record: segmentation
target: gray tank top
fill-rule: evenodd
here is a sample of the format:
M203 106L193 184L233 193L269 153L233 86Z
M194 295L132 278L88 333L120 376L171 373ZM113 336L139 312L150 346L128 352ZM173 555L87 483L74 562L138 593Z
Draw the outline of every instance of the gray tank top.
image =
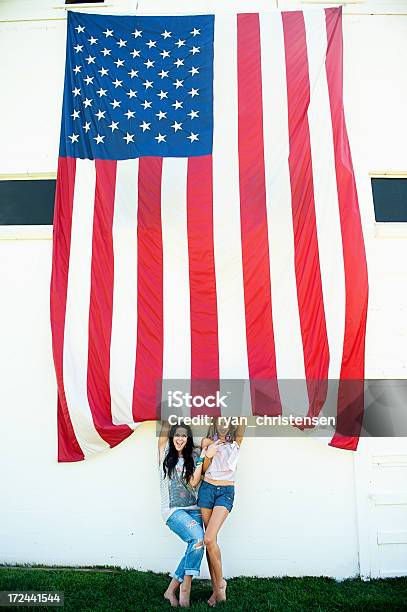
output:
M161 513L165 523L174 511L181 509L197 509L197 498L199 486L195 488L186 483L182 475L185 460L181 457L179 458L171 478L164 476L163 465L164 460L169 450L169 442L168 440L159 460L159 467L158 465L160 480L161 504ZM193 453L194 463L199 455L199 449L194 449Z

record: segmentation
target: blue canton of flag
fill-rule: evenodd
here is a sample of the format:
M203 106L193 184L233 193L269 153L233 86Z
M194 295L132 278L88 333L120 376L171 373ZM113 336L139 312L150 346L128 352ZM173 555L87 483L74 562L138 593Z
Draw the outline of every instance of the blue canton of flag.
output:
M145 156L178 157L202 156L212 153L213 123L213 54L214 16L147 17L109 16L69 12L68 18L66 65L60 147L60 156L87 159L127 159Z

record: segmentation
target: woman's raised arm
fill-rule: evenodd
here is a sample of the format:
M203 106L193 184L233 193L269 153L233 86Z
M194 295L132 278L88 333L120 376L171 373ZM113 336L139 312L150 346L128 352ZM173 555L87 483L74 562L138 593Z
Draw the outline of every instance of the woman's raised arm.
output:
M243 440L246 425L241 424L237 426L235 439L236 439L237 444L240 446Z
M168 422L169 421L162 421L161 426L160 434L158 440L158 447L159 451L163 450L168 440L168 435L170 430L170 426Z

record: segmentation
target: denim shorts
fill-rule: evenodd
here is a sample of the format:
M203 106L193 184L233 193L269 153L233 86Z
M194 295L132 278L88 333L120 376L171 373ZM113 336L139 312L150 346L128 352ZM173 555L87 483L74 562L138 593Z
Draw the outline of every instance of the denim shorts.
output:
M202 481L199 489L197 505L201 508L213 509L216 506L222 506L227 508L230 513L233 506L235 491L235 485L219 485L221 486L214 485L205 481Z

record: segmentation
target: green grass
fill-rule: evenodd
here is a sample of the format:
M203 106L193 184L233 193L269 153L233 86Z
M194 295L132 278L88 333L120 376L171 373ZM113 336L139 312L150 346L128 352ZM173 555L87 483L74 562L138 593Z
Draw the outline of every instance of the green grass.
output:
M215 609L225 611L289 611L296 612L355 611L359 612L364 610L382 612L407 610L407 577L364 582L357 578L339 582L328 577L274 578L254 578L241 577L228 580L227 604L218 604ZM65 595L65 604L63 608L25 607L20 610L61 610L65 612L125 612L152 612L165 610L170 611L172 607L161 597L169 581L168 575L116 568L91 568L87 571L36 566L12 568L0 565L0 590L22 590L63 591ZM208 612L209 608L206 601L211 592L209 580L194 580L192 588L191 612ZM1 608L6 611L17 608Z

